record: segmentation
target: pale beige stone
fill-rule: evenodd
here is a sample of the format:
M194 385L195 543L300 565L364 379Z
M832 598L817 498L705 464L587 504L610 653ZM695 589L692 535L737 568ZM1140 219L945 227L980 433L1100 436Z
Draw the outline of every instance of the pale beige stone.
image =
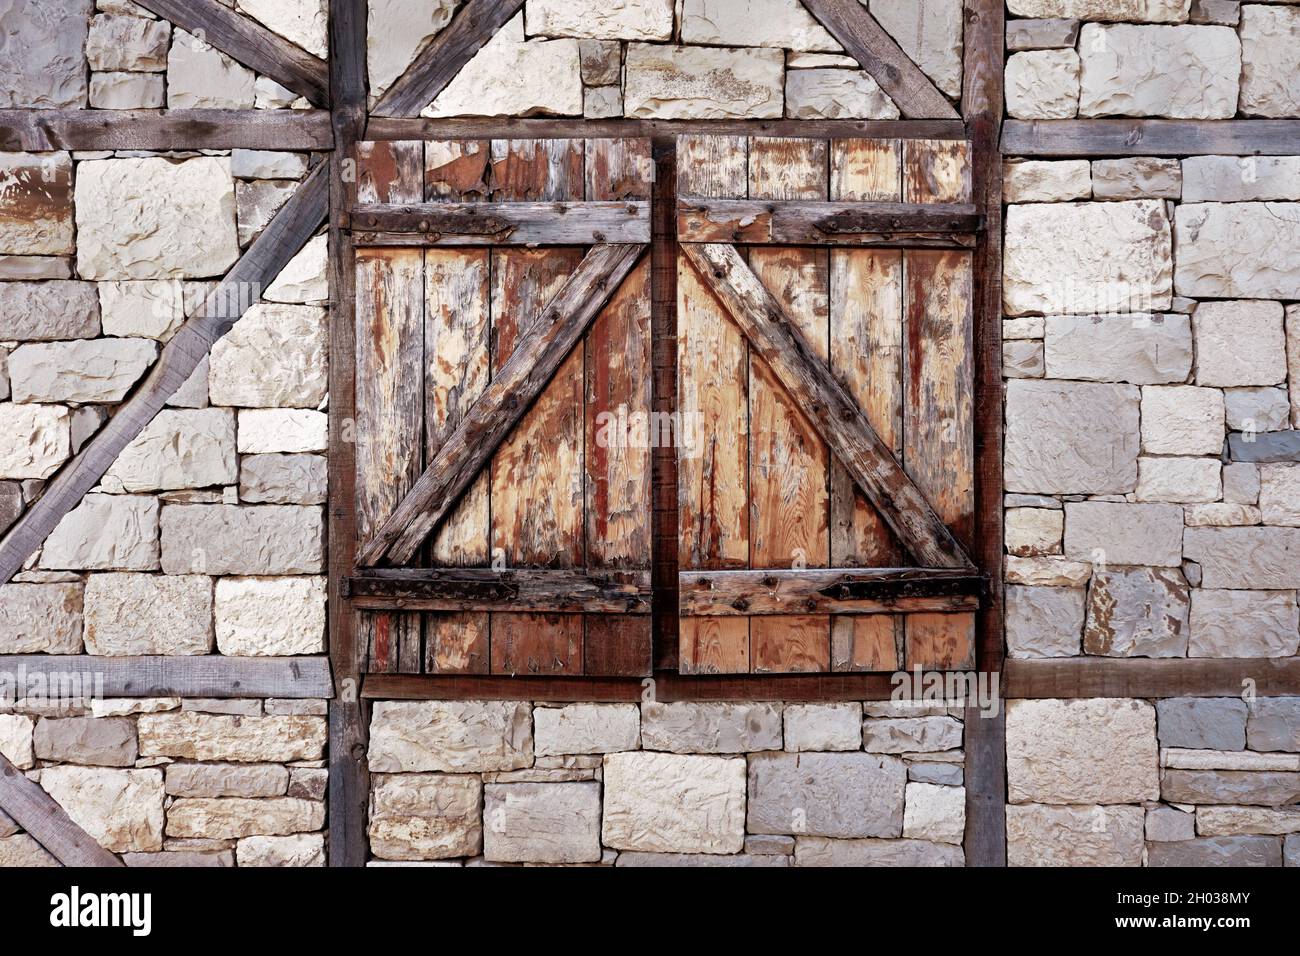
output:
M1043 866L1136 867L1142 864L1145 816L1140 806L1048 806L1029 804L1008 806L1006 812L1008 866Z
M1092 178L1093 194L1096 198L1117 199L1131 199L1150 198L1177 199L1184 194L1183 171L1177 159L1149 157L1127 157L1117 159L1097 160L1092 163Z
M1185 381L1191 369L1193 356L1190 317L1176 314L1153 315L1136 313L1128 315L1096 315L1048 316L1045 323L1045 366L1049 378L1121 382L1144 385Z
M1006 589L1006 639L1009 656L1022 659L1065 657L1077 656L1080 652L1080 636L1084 621L1085 593L1081 588L1055 587L1031 587L1012 585Z
M784 56L778 49L732 49L713 47L678 47L633 43L628 46L625 61L625 115L634 118L676 119L777 118L783 115L783 90Z
M324 412L305 409L272 409L251 408L239 410L237 449L241 454L274 453L301 453L326 450L328 446L328 418Z
M1300 566L1293 557L1300 552L1300 528L1203 527L1188 528L1184 536L1184 551L1186 558L1199 564L1202 570L1202 587L1212 589L1292 589L1300 587Z
M328 0L236 0L237 9L263 24L275 33L289 40L319 58L326 58L328 43Z
M1092 191L1090 164L1085 160L1045 161L1028 160L1004 162L1003 167L1003 201L1009 203L1036 202L1056 202L1090 198Z
M315 307L262 302L250 309L212 349L209 370L209 397L215 405L317 408L323 401L328 388L325 310Z
M226 798L179 798L167 810L166 832L169 838L239 839L252 836L277 836L321 829L325 822L325 803L288 797L277 797L264 799Z
M646 749L679 753L740 753L780 749L782 745L782 722L780 705L768 703L719 703L682 701L667 703L647 702L642 705L641 724L642 744Z
M1187 655L1189 626L1189 589L1187 580L1178 568L1135 568L1097 569L1089 588L1083 645L1085 654L1115 657L1183 657Z
M324 526L321 508L312 506L272 505L240 506L220 504L195 504L191 505L170 505L163 510L161 520L161 567L168 574L194 573L222 575L316 574L324 570Z
M1242 5L1240 29L1243 68L1241 81L1240 108L1244 116L1293 117L1300 113L1300 49L1300 8L1247 3Z
M51 654L79 654L82 650L83 587L79 582L53 583L32 583L13 582L0 585L0 654L46 653Z
M110 852L145 852L161 850L163 841L164 805L163 773L155 769L136 770L56 766L41 771L40 785L93 839Z
M1150 26L1085 24L1080 31L1081 81L1079 116L1156 116L1193 119L1225 119L1235 116L1243 53L1235 31L1225 26Z
M962 61L964 14L962 0L870 0L870 13L897 42L902 50L933 81L940 91L954 98L960 97L962 86Z
M477 855L483 845L481 812L482 785L478 777L470 775L425 774L382 774L374 777L370 802L369 833L371 853L383 859L402 861L428 860Z
M526 9L526 34L533 36L636 40L671 40L673 25L673 0L527 0ZM683 11L683 30L690 14ZM684 42L694 42L683 37Z
M0 753L21 771L34 766L35 762L33 739L34 723L31 718L21 715L0 713Z
M1085 561L1068 560L1058 557L1038 557L1024 558L1009 556L1006 560L1005 576L1008 583L1030 586L1057 587L1079 587L1087 584L1092 572L1091 564Z
M103 718L73 716L64 718L43 718L36 726L33 742L36 757L42 761L113 767L134 767L138 756L135 722L127 717Z
M20 152L0 152L0 253L33 256L70 254L74 251L72 159L67 152L34 153Z
M1135 496L1136 501L1153 502L1205 503L1219 501L1222 491L1220 462L1214 458L1164 457L1139 457L1139 478Z
M41 341L94 338L100 334L100 316L95 284L65 279L50 281L0 281L0 340ZM67 207L69 236L71 234L71 206ZM0 204L0 225L6 220L4 207ZM42 257L21 257L32 262ZM0 184L4 174L0 171Z
M1008 8L1012 14L1025 17L1048 18L1054 17L1098 21L1182 22L1187 20L1191 0L1008 0Z
M1183 180L1182 199L1186 202L1219 202L1300 200L1300 156L1194 156L1182 160Z
M842 48L798 0L681 0L681 42L687 44L785 48L796 51L840 52Z
M1180 295L1202 298L1300 299L1300 203L1211 203L1180 204L1175 214L1175 238L1178 250L1175 287Z
M205 714L191 711L140 715L138 723L141 756L165 756L183 759L213 761L225 760L246 763L316 760L323 757L327 734L326 722L323 718L308 716L242 716Z
M1189 386L1150 386L1142 389L1141 417L1142 445L1145 452L1157 454L1216 455L1222 451L1225 432L1225 418L1223 394L1218 389ZM1204 362L1203 352L1198 357Z
M1287 657L1295 655L1300 647L1300 616L1294 591L1221 590L1205 587L1192 591L1190 657Z
M268 454L264 455L247 455L240 461L240 500L244 502L280 504L320 504L325 502L327 493L327 465L325 457L320 455Z
M103 486L115 492L131 492L227 485L237 481L235 442L235 416L231 410L210 408L189 410L163 409L120 454L103 478Z
M1196 817L1197 833L1202 836L1227 836L1253 834L1285 834L1300 833L1300 809L1221 806L1204 806L1197 809Z
M1300 527L1300 466L1288 463L1264 463L1259 466L1260 481L1259 505L1264 523L1277 526Z
M423 48L433 41L449 22L458 5L458 0L368 0L367 62L372 100L381 97L391 84L402 74Z
M1089 560L1095 564L1135 565L1177 567L1182 561L1183 509L1173 504L1086 501L1066 503L1065 556L1077 560Z
M162 74L122 72L92 73L90 87L89 100L91 108L104 109L129 110L162 108L165 100L165 84Z
M1045 370L1043 343L1039 341L1021 340L1003 342L1003 354L1002 373L1004 378L1042 378Z
M638 749L640 739L640 709L636 705L575 703L560 707L537 707L534 712L535 753L539 756L604 753Z
M324 835L319 833L303 833L281 836L253 836L240 839L236 848L236 859L239 867L324 867L326 863Z
M863 748L870 753L897 754L928 754L953 750L962 746L963 728L962 722L950 716L909 716L893 718L867 718L863 725Z
M269 578L218 578L215 593L215 628L217 647L221 653L238 656L266 656L322 653L325 649L325 614L326 592L325 579L321 577L291 577Z
M964 787L938 786L926 783L908 783L906 787L905 806L902 836L906 838L960 845L964 840L966 793Z
M871 75L860 70L826 69L804 69L788 73L785 90L787 116L796 119L896 119L900 116L899 110Z
M1225 386L1274 385L1285 381L1287 374L1284 311L1281 303L1269 301L1202 302L1193 317L1197 354L1196 382L1201 385Z
M1060 509L1028 508L1013 508L1006 511L1005 544L1008 553L1017 556L1028 556L1061 553L1064 522L1064 512Z
M108 656L164 654L181 655L208 654L213 646L212 615L212 580L204 575L157 575L133 573L90 574L85 588L85 641L88 654Z
M168 94L167 103L169 109L250 109L255 107L255 74L232 58L182 29L176 28L167 63Z
M0 838L0 868L21 867L59 867L59 862L34 839L25 832Z
M746 760L742 757L718 757L641 752L606 755L604 766L605 805L602 826L602 844L615 849L657 852L739 853L744 843L746 791Z
M171 28L167 22L130 16L100 14L92 20L86 44L86 58L91 69L102 71L138 71L155 72L165 70Z
M289 780L289 769L277 764L245 764L223 763L212 764L172 763L165 768L165 789L170 796L207 798L226 797L240 797L253 798L285 795Z
M25 403L51 402L112 403L120 402L128 391L152 364L157 354L157 344L148 340L104 338L100 339L22 344L9 355L8 363L13 401Z
M185 319L185 306L182 283L175 279L106 282L98 283L98 290L103 331L107 335L151 338L161 342L167 341Z
M1250 505L1225 502L1193 505L1184 509L1185 523L1187 527L1217 527L1259 525L1264 521L1259 508ZM1227 468L1223 468L1224 486L1227 489Z
M904 839L830 839L812 836L806 837L801 836L796 839L795 865L801 867L891 867L895 866L916 867L964 867L964 855L962 847L925 841Z
M377 772L407 772L416 771L477 772L518 769L533 764L533 746L531 708L527 703L507 701L451 701L389 702L376 702L372 713L369 758L370 770Z
M93 6L92 0L70 0L54 4L39 0L11 0L0 11L0 35L7 38L0 64L0 108L81 108L86 104L86 74L84 52Z
M15 479L43 479L53 474L71 454L70 412L66 406L0 403L0 433L6 437L0 444L0 478Z
M1136 486L1139 418L1139 391L1135 386L1051 381L1013 380L1006 385L1005 490L1038 494L1112 494L1129 492Z
M489 784L485 789L484 816L484 856L488 861L560 864L598 862L601 858L601 784L594 782Z
M159 568L159 504L156 498L149 496L93 494L87 494L76 508L63 517L43 545L40 568L47 569L150 571Z
M1223 751L1204 749L1190 749L1170 748L1161 751L1161 766L1173 769L1254 771L1273 772L1300 772L1300 754L1272 753L1258 753L1254 751Z
M328 249L328 238L324 233L309 240L284 268L262 295L266 303L281 303L327 305L329 300L327 273Z
M1015 53L1008 59L1005 74L1005 91L1007 112L1016 119L1053 119L1072 118L1077 114L1080 94L1080 57L1073 49L1038 50Z
M792 752L815 751L856 751L862 746L862 706L855 702L825 704L790 704L783 709L785 749Z

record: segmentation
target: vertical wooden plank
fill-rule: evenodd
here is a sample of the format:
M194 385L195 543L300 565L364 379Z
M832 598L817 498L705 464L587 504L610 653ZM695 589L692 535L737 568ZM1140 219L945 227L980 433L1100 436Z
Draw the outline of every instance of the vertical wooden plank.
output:
M486 140L432 140L425 143L424 197L426 202L446 201L465 201L486 199L489 189L488 185L491 155L490 142Z
M679 672L686 675L746 673L750 671L750 619L745 617L684 617L680 617L679 656Z
M749 364L749 453L750 567L758 568L823 567L829 563L829 449L763 361L751 352ZM750 266L796 324L799 332L823 361L828 360L828 250L772 246L749 249ZM754 138L749 142L748 189L749 198L779 200L828 199L828 149L825 140ZM752 670L758 672L826 671L830 669L830 618L826 615L754 615L750 621Z
M903 189L902 201L910 203L943 202L970 202L972 194L972 178L968 143L963 140L931 140L909 139L902 141L903 149L902 175Z
M744 198L747 194L748 168L748 138L741 136L682 135L677 138L677 194L682 197L689 196L712 198Z
M509 566L580 567L585 563L583 515L584 409L584 353L576 348L493 458L490 469L492 558ZM512 354L519 335L581 261L583 250L577 246L542 249L497 249L492 255L492 369L495 373ZM491 146L491 197L497 201L580 200L584 195L584 143L572 140L493 140ZM496 673L579 674L583 667L583 623L581 614L493 614L491 621L491 672Z
M365 141L357 144L357 201L364 203L395 203L420 202L423 198L424 143L419 141L399 141L381 142Z
M901 250L832 249L830 282L831 370L858 403L877 432L901 457L902 445L902 279ZM831 565L836 566L896 566L904 563L905 551L839 462L831 463ZM831 143L831 199L841 201L899 201L901 194L901 146L897 140L850 139ZM842 615L832 621L833 670L893 670L899 667L903 624L895 615Z
M585 144L585 193L588 201L650 200L655 171L650 139L644 138L620 138L616 139L588 139Z

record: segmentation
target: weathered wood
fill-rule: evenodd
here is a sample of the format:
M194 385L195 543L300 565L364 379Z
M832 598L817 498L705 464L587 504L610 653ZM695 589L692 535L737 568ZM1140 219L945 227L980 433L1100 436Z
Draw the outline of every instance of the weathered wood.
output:
M958 114L951 104L924 73L905 53L858 0L803 0L804 5L825 28L877 82L896 104L903 116L911 118L956 118Z
M1005 662L1002 681L1002 698L1101 698L1239 697L1248 690L1259 696L1294 695L1300 684L1300 658L1250 659L1141 659L1069 658L1056 660L1028 660L1010 659Z
M371 111L373 115L385 117L414 116L426 107L474 55L522 6L524 0L467 0L431 43L421 51L403 73L388 89Z
M475 140L434 140L425 143L425 200L463 201L486 198L489 191L488 179L491 160L491 142L487 139Z
M0 810L6 814L62 864L69 867L124 867L118 857L101 846L68 816L67 812L36 783L28 778L0 752Z
M243 16L216 0L137 0L140 5L228 55L243 65L269 77L283 86L305 97L318 106L328 107L330 79L326 63L250 18Z
M928 204L803 201L764 201L760 199L704 199L688 196L678 200L678 234L681 242L723 242L745 244L786 244L846 246L972 248L981 222L972 205L943 203Z
M723 616L802 614L836 614L861 615L895 611L955 612L977 609L985 578L968 570L941 571L913 568L870 568L778 570L682 571L679 577L681 613L690 615Z
M351 212L357 246L567 245L606 243L648 242L650 238L650 210L648 202L621 201L617 202L493 203L431 203L404 205L361 204Z
M64 697L90 696L111 697L294 698L330 698L333 692L328 659L323 656L272 658L237 657L220 655L107 657L83 655L7 655L3 657L5 671L24 676L28 682L39 676L52 693Z
M499 613L493 615L490 645L492 675L578 675L584 671L582 616L568 613Z
M439 611L537 611L600 614L648 614L650 609L649 571L520 569L497 571L485 568L430 568L426 569L395 569L362 574L347 578L344 593L355 607Z
M652 621L649 616L589 615L584 618L583 674L589 677L647 677L651 674L654 651L653 646Z
M751 670L750 618L746 616L738 617L692 617L682 614L680 618L679 645L679 672L684 675L711 674L745 674Z
M742 329L756 352L766 360L788 392L807 414L902 543L919 562L936 567L970 567L969 558L850 397L792 327L792 323L731 246L711 244L685 244L682 250Z
M1082 157L1228 155L1293 155L1300 140L1300 120L1278 120L1064 119L1035 121L1007 120L1002 126L1000 148L1002 155L1026 156L1078 156Z
M0 149L14 151L91 150L161 150L222 149L329 150L334 143L329 112L321 110L229 110L211 109L139 111L70 109L64 110L0 110Z
M224 336L326 219L329 187L328 164L322 163L313 171L206 300L198 312L188 318L163 349L159 360L110 420L50 482L37 502L24 514L0 545L0 584L9 581L58 523L99 481L120 453L144 428L187 380L215 342Z

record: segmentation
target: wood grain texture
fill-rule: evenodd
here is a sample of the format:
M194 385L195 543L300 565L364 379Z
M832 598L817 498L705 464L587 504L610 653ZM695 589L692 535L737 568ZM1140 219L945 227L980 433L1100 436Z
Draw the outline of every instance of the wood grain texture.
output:
M323 110L110 110L69 109L65 110L0 110L0 149L14 151L90 150L173 150L212 149L329 150L334 144L330 113Z
M67 812L35 782L29 779L0 753L0 809L62 864L69 867L124 867L118 857L101 846L68 816Z
M679 641L679 672L684 675L715 674L744 674L751 670L750 617L691 617L684 614L680 618Z
M679 588L682 614L709 616L734 616L803 613L865 615L877 616L880 612L916 610L942 612L975 609L985 585L982 576L966 571L937 571L913 568L862 567L782 570L772 569L680 572Z
M966 135L965 124L959 120L806 120L784 119L754 120L736 119L692 120L545 118L393 118L373 116L367 127L367 138L379 140L404 139L447 140L514 138L651 138L658 145L668 145L675 137L699 135L823 137L828 138L889 138L906 137L963 139Z
M267 76L319 106L329 107L329 77L326 63L257 22L214 0L138 0L140 5L230 56L241 64Z
M442 568L394 569L369 572L347 578L346 594L356 607L402 608L445 611L460 610L500 610L510 608L597 614L648 614L650 609L649 571L643 570L608 570L587 572L582 570L522 569L498 571L487 568Z
M371 111L373 115L388 117L417 115L435 98L494 33L504 25L523 4L523 0L467 0L430 44L421 51L403 73L388 89Z
M858 0L803 0L804 5L825 28L874 79L896 104L903 116L911 118L957 118L958 114L951 104L923 72L905 53Z
M430 203L407 205L361 205L352 212L357 231L356 242L360 245L395 246L497 246L578 245L600 243L648 242L650 238L650 211L648 202L619 201L615 202L574 202Z
M850 203L815 201L768 202L757 199L703 199L684 196L678 203L680 241L756 244L793 244L840 246L972 248L980 222L973 205L952 203L915 204L907 203Z
M488 182L491 157L491 145L489 139L474 140L430 141L425 143L426 170L425 175L425 201L485 199L489 190Z
M1243 119L1239 120L1082 119L1032 121L1008 120L1002 124L1000 146L1001 154L1027 157L1070 156L1089 157L1227 155L1287 155L1296 153L1296 143L1300 141L1300 120Z
M238 657L221 655L104 657L84 655L4 655L5 669L22 670L32 679L43 675L49 687L61 687L71 674L80 678L84 687L92 687L103 697L195 697L224 699L247 698L329 698L332 692L329 659L324 656L269 658Z
M1239 697L1244 686L1251 686L1259 696L1293 695L1300 684L1300 658L1276 659L1139 659L1073 658L1056 660L1007 660L1003 666L1003 698L1116 698Z

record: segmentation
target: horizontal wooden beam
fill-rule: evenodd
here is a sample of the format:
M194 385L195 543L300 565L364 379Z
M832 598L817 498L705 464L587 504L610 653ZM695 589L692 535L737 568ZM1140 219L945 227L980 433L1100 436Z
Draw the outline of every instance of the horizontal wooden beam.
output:
M140 5L181 28L245 66L263 74L318 106L329 107L329 75L325 61L275 33L257 21L242 15L217 0L136 0Z
M1087 157L1225 155L1288 155L1300 152L1300 120L1262 120L1063 119L1034 121L1008 120L1003 123L1001 154L1011 156Z
M65 810L36 783L29 779L0 753L0 808L64 866L108 868L125 866L119 858L105 849L68 816Z
M352 576L343 582L343 595L355 607L363 609L425 611L526 611L584 613L649 614L651 596L649 571L605 572L586 572L574 570L522 569L499 571L471 568L438 568L434 569L382 569Z
M564 202L432 203L398 205L360 204L352 210L354 242L358 246L570 245L589 245L603 243L648 243L650 239L650 203L640 201Z
M1122 659L1087 657L1043 660L1006 660L1004 667L1001 693L1004 698L1191 697L1239 697L1249 692L1261 696L1294 695L1300 692L1300 658L1272 659L1194 659L1178 658L1156 659Z
M966 127L961 120L798 120L786 119L752 120L737 119L695 120L539 118L392 118L371 116L363 139L381 141L516 138L651 138L667 143L680 135L691 134L807 138L887 138L960 140L967 137Z
M973 248L982 221L972 204L853 203L849 202L738 200L684 197L678 201L678 241L685 242L803 245L850 245L880 247Z
M334 143L329 112L321 110L231 110L207 109L159 111L132 111L69 109L65 110L0 110L0 149L14 151L89 150L161 150L223 149L330 150Z
M8 690L5 683L12 682L14 691L41 687L44 693L55 698L180 696L212 698L332 698L333 689L328 658L321 656L299 657L239 657L218 655L109 657L85 655L0 655L0 694Z
M913 568L855 568L847 569L689 571L679 572L679 613L684 616L741 616L759 614L863 614L915 611L950 612L978 610L985 583L982 575L964 570L929 570Z

